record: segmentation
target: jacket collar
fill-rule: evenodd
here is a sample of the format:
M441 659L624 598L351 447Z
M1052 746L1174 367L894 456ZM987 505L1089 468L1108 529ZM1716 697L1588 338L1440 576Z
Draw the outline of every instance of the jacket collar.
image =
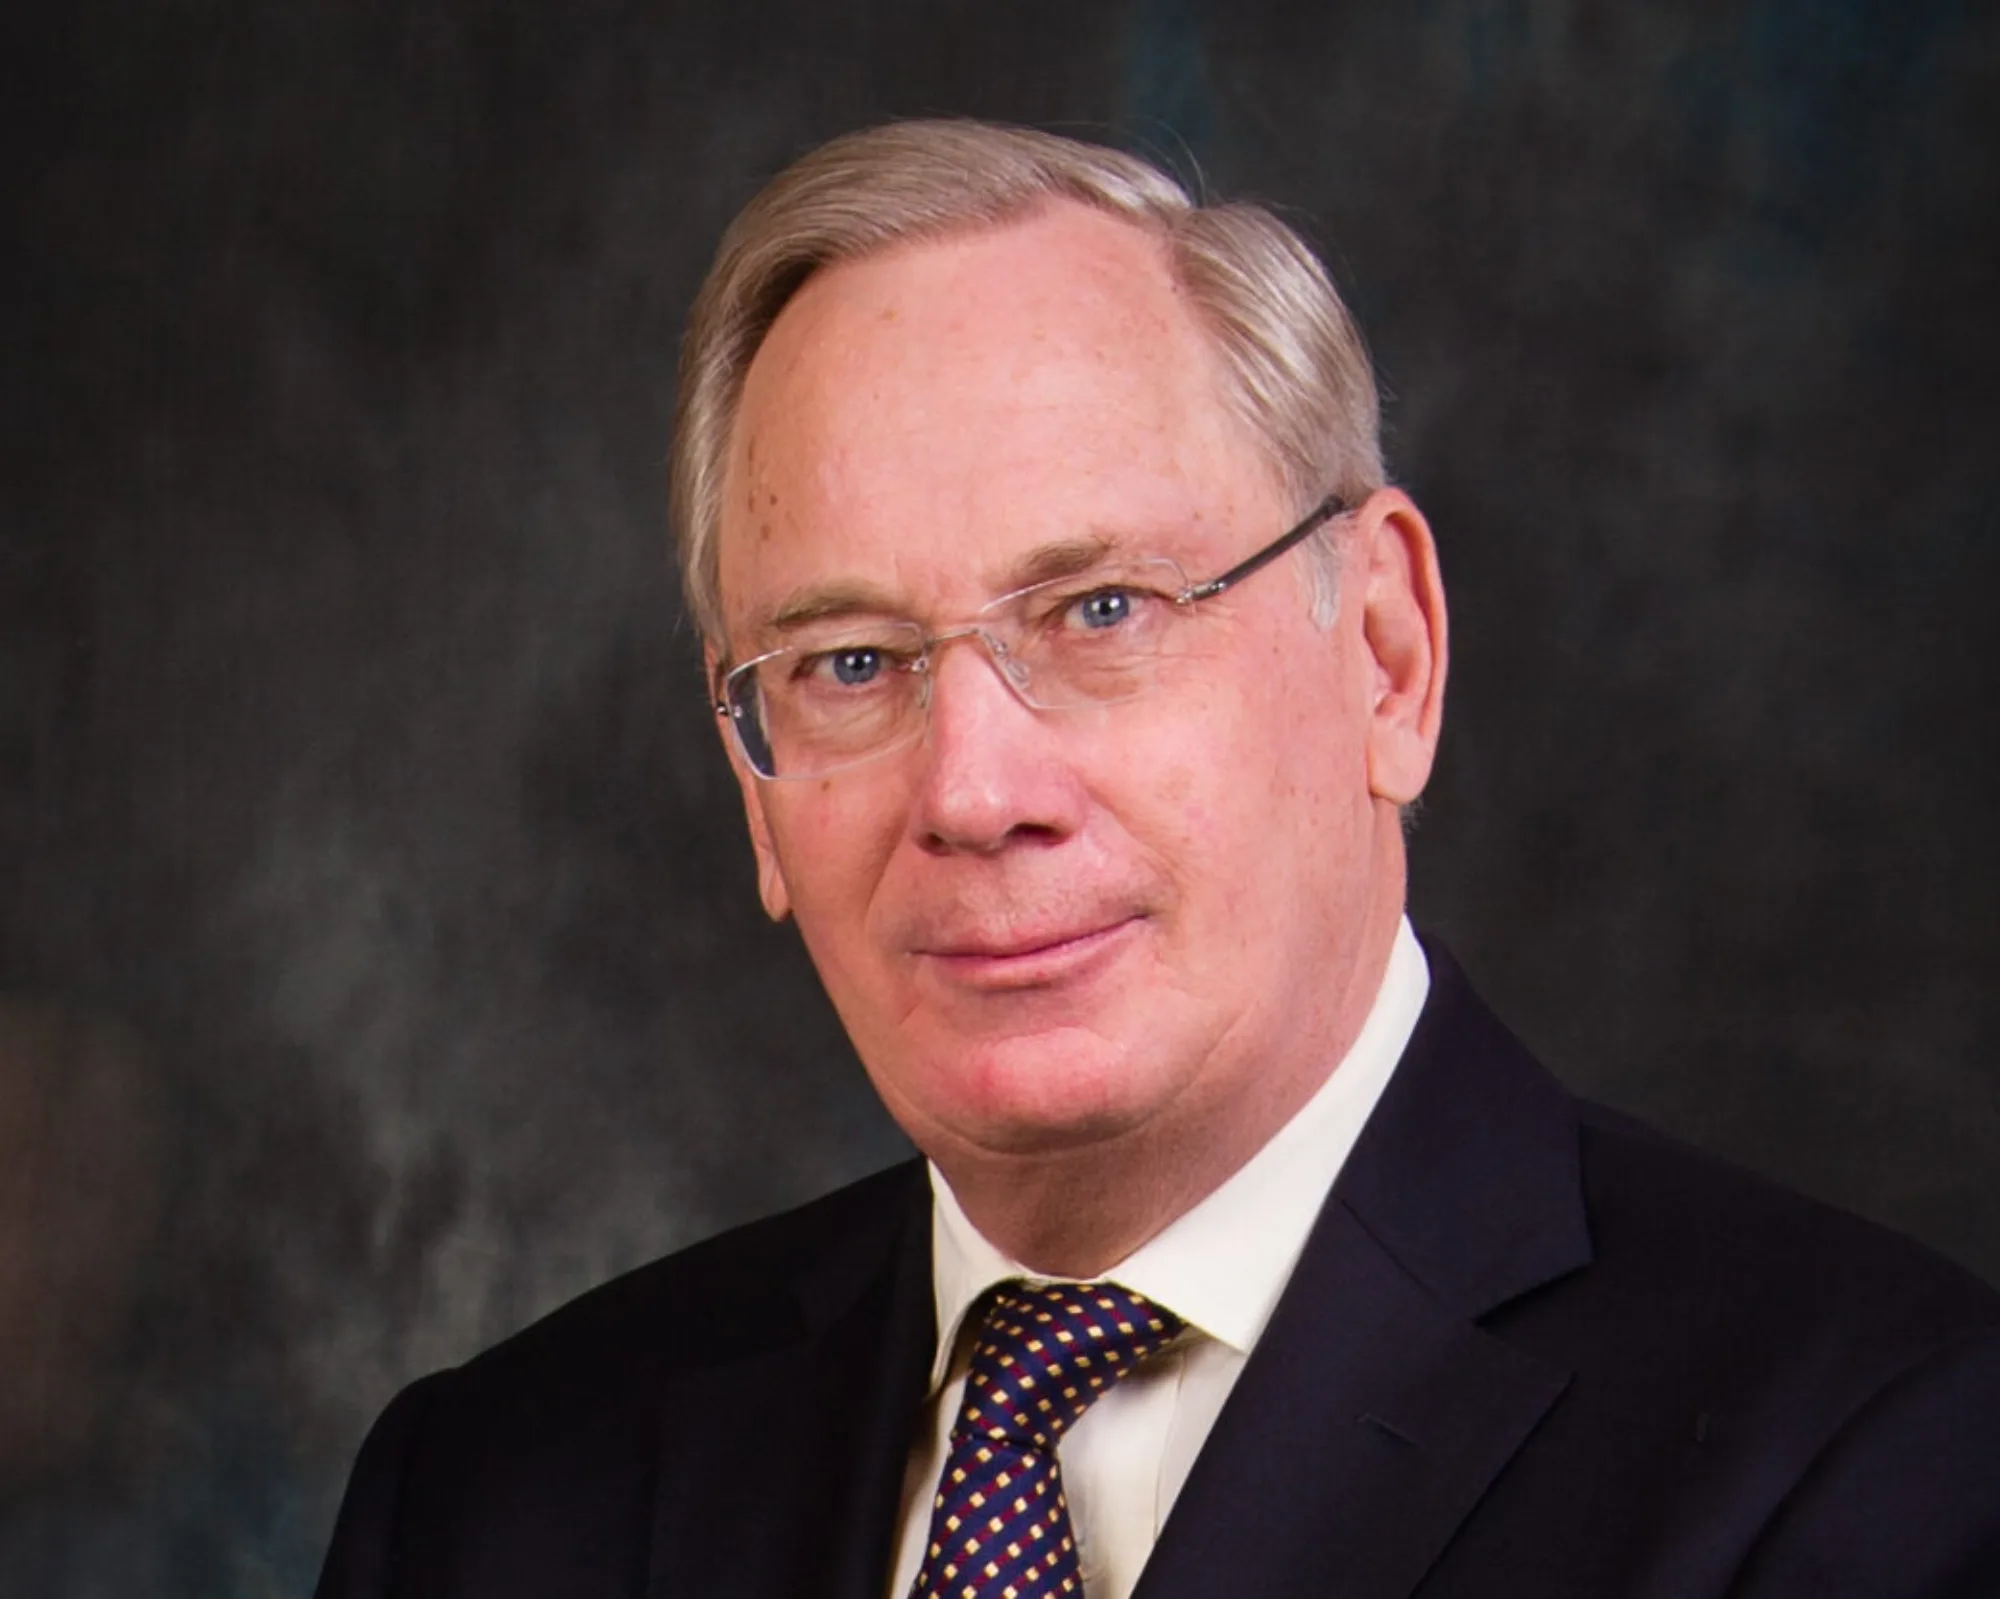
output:
M1426 943L1433 988L1401 1063L1335 1189L1335 1197L1412 1279L1456 1314L1470 1320L1591 1260L1591 1246L1584 1208L1575 1103L1480 1000L1451 956L1435 943Z
M1431 946L1432 993L1403 1061L1335 1187L1273 1321L1242 1374L1166 1524L1134 1599L1194 1599L1219 1592L1311 1592L1337 1571L1339 1591L1355 1599L1404 1599L1568 1383L1569 1374L1481 1329L1478 1317L1589 1262L1573 1104L1479 1002L1450 958Z

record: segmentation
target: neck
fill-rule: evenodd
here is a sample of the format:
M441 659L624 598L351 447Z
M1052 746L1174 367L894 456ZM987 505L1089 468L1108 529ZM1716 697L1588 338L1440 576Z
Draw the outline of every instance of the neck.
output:
M1160 1182L1163 1162L1131 1151L1094 1146L1053 1155L1039 1154L995 1162L940 1164L970 1222L999 1250L1037 1275L1086 1279L1101 1277L1225 1181L1228 1173L1209 1183Z
M1346 982L1332 999L1333 1027L1317 1031L1320 1045L1294 1071L1263 1082L1271 1090L1251 1106L1228 1106L1229 1115L1165 1116L1097 1143L1025 1152L997 1152L965 1147L932 1153L969 1220L994 1247L1038 1275L1087 1279L1102 1276L1224 1184L1282 1128L1326 1081L1360 1033L1383 981L1401 915L1400 894L1380 930L1371 927Z

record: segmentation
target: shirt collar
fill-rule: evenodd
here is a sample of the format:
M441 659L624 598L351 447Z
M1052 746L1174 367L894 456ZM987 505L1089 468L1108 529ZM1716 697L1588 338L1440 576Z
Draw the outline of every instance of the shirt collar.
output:
M1406 917L1401 920L1381 986L1353 1045L1318 1090L1265 1145L1211 1194L1106 1273L1244 1356L1254 1348L1297 1262L1315 1218L1408 1042L1429 990L1429 967ZM999 1251L972 1225L941 1172L931 1163L933 1270L938 1339L931 1376L932 1394L944 1385L963 1320L978 1297L1001 1280L1037 1276Z

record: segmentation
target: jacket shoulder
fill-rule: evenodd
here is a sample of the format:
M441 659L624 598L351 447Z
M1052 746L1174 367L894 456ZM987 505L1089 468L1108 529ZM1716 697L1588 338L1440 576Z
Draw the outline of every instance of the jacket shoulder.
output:
M870 1284L882 1283L927 1195L920 1166L910 1163L863 1180L806 1206L730 1230L621 1276L579 1297L469 1361L411 1383L388 1407L365 1443L349 1484L318 1593L322 1599L382 1599L388 1595L622 1592L632 1550L645 1548L663 1428L731 1388L721 1368L800 1344L813 1325L865 1300Z
M1967 1271L1885 1227L1778 1186L1601 1106L1579 1101L1579 1155L1599 1296L1629 1305L1633 1317L1678 1330L1689 1348L1711 1347L1740 1369L1776 1364L1846 1376L1862 1392L1956 1344L2000 1334L2000 1293Z
M797 1207L735 1227L627 1272L577 1297L459 1367L456 1374L476 1384L516 1381L546 1366L603 1372L637 1363L660 1367L695 1367L739 1357L772 1341L797 1334L799 1319L815 1310L815 1292L837 1293L880 1266L913 1214L913 1196L925 1197L921 1163L905 1162Z

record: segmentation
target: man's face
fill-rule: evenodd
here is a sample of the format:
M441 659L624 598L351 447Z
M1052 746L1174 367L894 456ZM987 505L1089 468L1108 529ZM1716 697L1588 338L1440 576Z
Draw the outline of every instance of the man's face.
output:
M1152 1138L1166 1154L1240 1136L1253 1148L1337 1059L1366 1009L1402 899L1402 856L1394 802L1411 796L1408 752L1384 751L1382 703L1409 696L1371 638L1371 594L1407 566L1414 509L1393 494L1356 522L1338 622L1324 630L1310 620L1305 551L1179 619L1186 645L1147 697L1083 710L1034 711L1011 693L975 643L940 651L924 739L817 781L759 782L739 763L767 909L792 916L884 1102L912 1138L950 1172L954 1157L1039 1154L1112 1140ZM1091 540L1128 555L1171 555L1196 581L1217 574L1279 534L1296 514L1264 457L1221 400L1215 364L1154 239L1082 207L1055 205L1015 224L888 252L819 273L784 310L752 365L731 444L720 533L721 590L733 661L787 642L773 615L817 602L946 629L1046 572L1052 554ZM1436 707L1411 709L1427 765Z

